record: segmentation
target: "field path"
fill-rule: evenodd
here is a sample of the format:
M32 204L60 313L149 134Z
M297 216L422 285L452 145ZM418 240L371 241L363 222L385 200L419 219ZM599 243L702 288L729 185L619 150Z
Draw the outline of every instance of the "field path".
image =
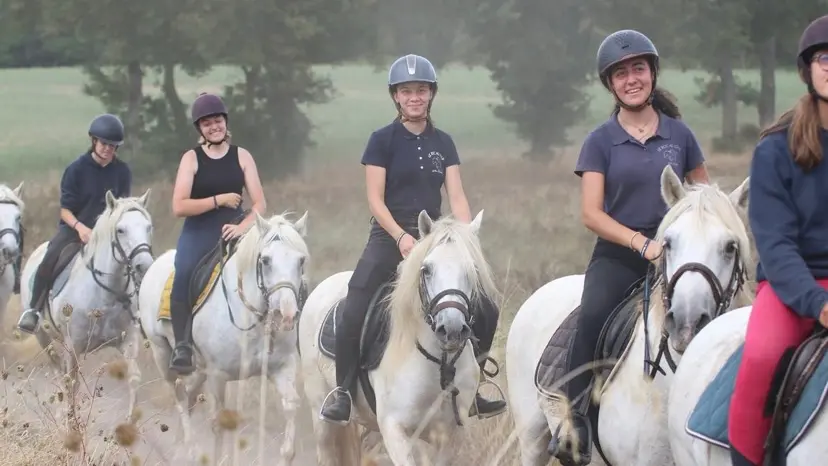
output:
M80 461L79 455L71 455L64 464L130 464L129 456L137 457L132 464L151 465L184 464L210 464L204 461L213 453L208 403L202 403L193 411L192 422L197 445L195 452L181 446L182 438L179 419L171 392L159 375L148 349L142 348L139 360L144 379L138 396L141 418L136 424L138 435L131 448L125 449L112 441L115 428L124 422L128 405L128 390L126 381L110 375L106 368L107 363L121 359L116 351L108 349L87 356L81 364L82 378L79 412L88 419L84 448L91 463ZM53 460L62 453L69 453L63 446L65 427L61 424L58 432L55 417L58 413L61 375L55 373L33 337L15 341L9 332L19 316L17 296L13 296L4 321L0 351L4 379L0 396L3 434L1 444L13 440L17 445L0 454L0 464L36 464L32 455L45 455ZM239 440L234 441L232 431L226 434L221 465L255 465L276 464L282 439L281 400L274 388L269 391L267 403L265 462L258 458L259 377L255 377L242 386L245 393L241 421L238 428ZM297 418L296 453L294 465L316 465L315 448L309 410L303 399ZM235 408L239 383L229 383L227 389L227 409ZM233 443L245 445L236 464L233 460ZM95 390L99 393L94 397L90 396Z

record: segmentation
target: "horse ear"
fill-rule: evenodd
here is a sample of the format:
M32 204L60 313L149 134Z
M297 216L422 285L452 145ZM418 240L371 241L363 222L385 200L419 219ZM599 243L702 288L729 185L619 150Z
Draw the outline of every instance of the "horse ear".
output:
M116 200L111 190L107 190L105 197L106 199L106 204L108 209L113 209L116 203Z
M303 216L294 223L294 227L301 236L305 237L307 233L307 225L308 211L306 211Z
M427 213L426 210L422 210L418 217L418 225L420 237L421 239L428 235L431 231L433 226L433 222Z
M23 186L24 186L24 182L22 180L19 185L15 188L13 189L13 193L19 198L21 198Z
M255 215L255 223L257 228L259 229L260 235L264 235L268 232L270 228L270 224L256 211L254 211Z
M662 172L661 179L661 191L662 197L669 208L674 205L686 195L686 193L681 180L669 164L665 166Z
M481 227L482 218L484 210L482 208L477 215L475 217L470 224L472 231L475 235L479 235L480 225Z
M749 183L750 177L748 176L740 185L729 194L730 201L738 208L743 210L747 208L749 195Z
M146 192L139 199L140 202L145 209L146 209L151 190L151 188L148 188Z

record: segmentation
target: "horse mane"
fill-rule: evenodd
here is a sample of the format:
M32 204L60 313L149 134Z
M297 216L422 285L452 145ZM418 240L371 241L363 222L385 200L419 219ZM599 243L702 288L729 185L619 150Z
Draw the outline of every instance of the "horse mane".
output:
M85 266L89 264L93 257L95 252L101 244L107 244L111 243L118 222L123 214L132 210L136 210L152 222L151 215L143 205L139 197L127 197L123 198L117 198L113 207L107 207L104 211L98 218L92 228L90 240L83 249L82 254L82 260L76 263L76 266Z
M306 242L287 218L288 212L275 215L266 220L270 227L266 234L262 235L255 223L240 238L236 252L237 266L240 274L255 269L258 259L259 253L263 247L278 237L282 241L287 245L303 254L308 261L310 257Z
M745 225L740 215L727 194L720 190L717 184L696 183L685 187L685 195L680 199L669 209L658 228L655 240L659 242L663 242L665 233L675 222L687 212L691 212L695 220L693 224L695 234L704 237L706 233L705 225L714 222L720 223L731 233L736 237L742 268L747 272L747 264L752 264L752 252L748 235ZM664 313L661 287L652 290L651 297L651 309ZM734 298L734 302L749 302L750 298L748 288L744 285ZM662 271L660 262L656 262L655 267L659 277ZM638 307L638 314L644 312L642 308Z
M0 184L0 202L8 202L12 203L17 206L21 212L25 209L25 204L21 198L14 193L13 189L4 184Z
M450 245L458 252L461 259L460 263L472 288L469 298L473 307L477 309L484 295L494 299L498 292L491 269L483 253L479 239L468 224L457 220L450 216L445 216L434 222L431 233L419 240L408 255L398 266L397 273L389 299L390 328L389 343L386 354L393 359L402 357L410 350L414 348L418 329L424 318L420 290L422 264L428 254L438 245Z

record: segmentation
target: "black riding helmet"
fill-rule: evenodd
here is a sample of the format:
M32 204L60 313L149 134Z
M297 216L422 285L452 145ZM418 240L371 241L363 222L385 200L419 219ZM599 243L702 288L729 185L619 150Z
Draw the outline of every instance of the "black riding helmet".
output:
M827 102L828 98L818 95L811 80L810 69L810 64L814 54L819 48L828 46L828 15L825 15L811 22L805 29L800 38L797 58L797 62L800 78L807 85L809 93Z
M611 88L609 75L613 67L620 62L630 58L642 56L648 60L653 74L653 84L651 92L647 100L642 106L646 106L651 102L656 85L659 68L659 57L657 49L651 40L645 35L637 31L628 29L614 32L605 38L599 47L597 54L597 69L600 80L605 87L612 92L618 104L632 110L640 108L628 106L621 101Z
M429 83L432 93L432 98L428 106L428 110L430 113L431 106L436 95L438 87L436 71L430 61L424 57L413 54L409 54L395 60L390 67L388 78L388 89L392 99L397 85L409 82L424 82ZM395 102L398 112L401 107Z
M228 111L224 103L221 98L215 95L207 93L201 93L193 103L191 110L191 121L198 130L198 123L203 118L215 115L223 115L226 121L228 118Z
M90 124L88 135L99 140L104 143L116 146L122 146L124 139L124 126L120 119L116 116L111 114L103 114L94 118Z

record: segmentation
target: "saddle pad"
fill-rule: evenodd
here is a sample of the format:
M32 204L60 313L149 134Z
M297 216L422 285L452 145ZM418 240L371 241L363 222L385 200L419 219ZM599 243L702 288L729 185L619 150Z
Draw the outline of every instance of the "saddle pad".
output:
M728 449L730 447L727 428L729 410L737 372L742 359L744 343L737 348L702 394L687 421L685 428L688 434L712 444ZM784 434L784 452L789 452L802 437L820 412L828 393L828 358L823 358L805 387L799 400L790 415Z
M161 298L161 301L158 313L158 320L170 320L171 293L175 275L175 270L173 269L165 283ZM219 263L214 266L211 274L205 285L201 289L195 304L192 309L195 310L199 309L203 303L209 296L214 288L218 278L220 276L219 271L222 263Z

